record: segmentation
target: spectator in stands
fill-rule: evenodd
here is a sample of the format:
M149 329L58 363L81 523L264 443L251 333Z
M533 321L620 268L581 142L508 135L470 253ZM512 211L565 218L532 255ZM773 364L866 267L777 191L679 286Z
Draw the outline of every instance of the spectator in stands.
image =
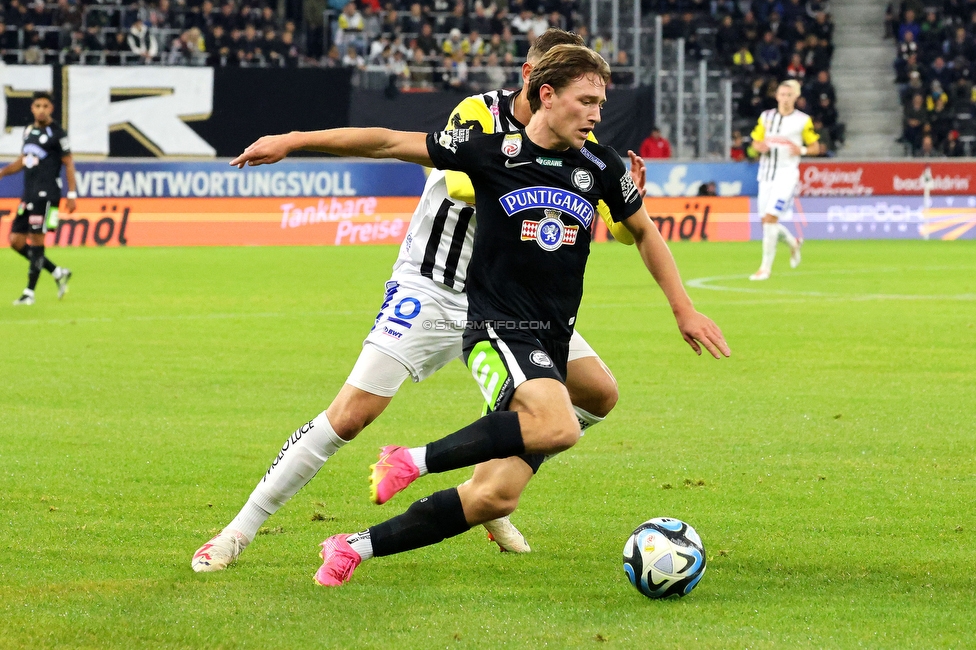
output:
M895 35L897 20L893 4L889 3L886 7L884 21L884 39L893 38Z
M927 112L924 107L923 98L921 94L917 94L912 96L910 104L905 107L903 121L903 128L902 141L908 145L914 150L920 145L923 127L927 122Z
M809 84L805 95L811 98L815 98L819 101L820 95L827 95L830 99L832 103L836 102L836 91L830 79L830 73L826 70L822 70L818 72L816 79Z
M205 45L200 30L194 27L184 31L178 38L174 38L171 42L167 62L171 65L184 65L194 63L199 56L204 52Z
M956 130L950 130L945 141L942 148L943 155L947 157L965 157L965 151L963 146L959 139L959 132Z
M740 39L741 37L739 28L734 24L732 15L725 15L722 19L721 23L716 32L715 39L716 52L719 58L723 63L727 64L732 62L733 56L739 48ZM744 44L748 52L748 45L743 43Z
M127 33L121 30L117 30L114 34L110 35L106 40L105 46L106 56L106 64L114 66L117 65L123 65L123 54L130 51L127 40Z
M945 141L952 127L954 117L948 109L948 97L943 93L936 101L934 106L929 112L928 121L931 126L931 131L934 142L937 147L941 147Z
M363 32L365 24L362 14L357 9L354 1L350 1L344 7L342 12L337 19L337 27L334 39L336 43L343 47L353 46L357 51L365 51L365 43L363 39Z
M488 35L492 34L492 21L481 0L476 1L474 7L475 16L471 18L469 28L473 31L483 34Z
M794 53L791 58L790 64L787 66L786 73L787 76L802 83L806 75L806 70L802 62L802 57L800 54Z
M699 196L717 196L717 187L715 181L708 181L708 182L700 184L697 194Z
M441 46L441 53L451 56L458 51L463 53L464 43L461 31L459 28L452 28L449 33L448 38L444 40Z
M918 43L924 59L928 59L937 53L941 52L943 41L943 35L944 29L942 24L938 17L937 12L933 9L929 8L925 18L919 26Z
M401 25L403 32L410 34L419 34L426 21L423 11L422 6L419 2L412 3L408 14L402 18Z
M908 8L905 12L903 21L898 31L898 37L900 41L905 41L905 33L911 33L914 41L918 41L920 35L921 29L919 25L915 20L916 16L914 11Z
M337 45L333 44L324 58L323 66L329 68L336 68L343 67L343 58Z
M419 48L414 48L412 58L409 67L409 87L413 89L418 89L429 90L433 89L434 74L433 67L426 60L425 53Z
M741 162L746 160L746 147L744 143L743 137L739 129L732 132L732 142L729 155L731 160L737 162Z
M142 20L137 18L130 29L127 39L130 51L140 56L141 63L149 63L155 58L158 53L158 43L155 37L149 32L148 28Z
M278 37L276 30L271 24L265 22L263 38L261 44L261 48L268 64L277 67L284 67L284 53L282 43Z
M430 23L424 23L421 27L420 34L417 39L417 48L421 50L425 56L430 56L436 54L437 50L437 43L433 34L433 30Z
M635 80L633 69L631 67L628 55L626 51L622 49L617 52L615 64L612 68L610 85L617 87L629 87L633 85Z
M642 158L666 159L671 157L671 147L669 141L662 137L660 130L656 126L652 126L650 135L642 142L640 149L640 154Z
M935 148L932 136L926 134L922 139L921 144L915 157L928 158L941 157L941 153Z
M826 128L819 116L813 119L814 130L820 138L819 142L820 146L820 155L832 157L835 151L835 145L830 130Z
M248 23L244 30L244 35L238 51L238 58L241 63L249 66L264 63L264 53L262 49L262 43L258 36L257 30L252 23Z
M443 26L444 31L449 33L456 29L462 33L466 32L468 28L468 22L466 12L466 8L464 0L459 0L455 4L450 16L445 19Z
M342 60L342 66L348 68L352 68L360 70L365 70L366 66L366 61L358 52L354 45L349 45L346 50L346 54Z
M782 62L782 52L771 31L766 31L763 36L763 40L757 50L756 61L759 70L765 74L776 76L780 74Z
M740 29L741 37L751 50L759 43L761 26L757 20L755 14L749 10L744 17Z
M210 32L204 36L206 43L205 48L208 55L208 65L216 67L223 65L230 53L229 40L221 23L214 23Z
M744 77L752 74L755 67L755 60L747 44L743 42L738 50L732 56L732 64L733 74Z
M930 90L926 97L926 110L933 111L936 105L939 101L943 101L948 102L948 96L943 89L942 84L937 80L933 80L931 83Z
M462 44L462 49L467 55L472 57L483 54L484 46L484 42L477 30L472 29Z
M490 88L501 88L505 86L507 81L507 74L500 64L498 54L494 51L488 54L486 69L486 75Z
M40 65L45 63L43 50L41 46L41 39L39 33L31 29L26 29L34 27L29 22L25 27L25 41L26 47L23 56L23 63L29 65Z

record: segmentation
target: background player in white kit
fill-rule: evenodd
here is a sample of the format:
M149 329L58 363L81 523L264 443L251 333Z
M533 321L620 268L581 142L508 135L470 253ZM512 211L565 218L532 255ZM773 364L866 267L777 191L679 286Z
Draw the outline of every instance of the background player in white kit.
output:
M474 236L474 192L466 175L454 172L431 171L386 289L383 304L353 370L329 408L292 434L235 519L194 554L191 565L195 572L224 570L254 538L260 526L314 477L326 460L381 414L408 376L419 382L462 355L461 338L468 305L463 289ZM609 370L581 336L574 334L570 349L567 384L582 430L603 420L617 400L616 382ZM452 114L447 128L477 129L486 133L518 131L531 115L527 99L512 91L494 91L464 99ZM552 28L537 39L523 67L523 80L527 80L533 65L555 44L583 44L577 35ZM530 549L519 531L504 517L484 524L495 540L505 550L525 552ZM476 468L473 481L490 493L500 474L492 467L493 461ZM632 172L637 188L644 185L642 160L631 154ZM633 238L622 224L612 223L611 232L624 243L633 243ZM604 204L600 213L610 216Z
M802 240L794 237L780 221L792 219L794 197L799 183L799 167L801 156L819 154L819 137L814 130L811 117L794 107L800 93L800 84L793 79L779 84L776 95L778 107L762 113L751 135L754 147L761 155L758 175L759 187L757 211L762 217L763 230L761 267L749 280L758 281L769 279L775 257L778 240L782 238L791 248L791 268L800 265Z

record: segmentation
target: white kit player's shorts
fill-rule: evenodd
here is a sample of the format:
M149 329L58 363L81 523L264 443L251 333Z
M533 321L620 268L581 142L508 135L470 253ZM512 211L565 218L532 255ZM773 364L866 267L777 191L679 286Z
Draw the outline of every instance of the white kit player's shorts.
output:
M430 376L456 358L462 361L462 337L467 308L466 296L462 293L445 290L424 278L415 282L400 279L387 281L383 303L374 325L364 342L364 347L346 382L359 389L383 397L393 397L403 382L409 377L418 382ZM598 355L575 330L570 342L569 361Z
M794 200L799 182L791 178L787 180L759 181L757 211L760 217L770 214L781 220L792 220Z

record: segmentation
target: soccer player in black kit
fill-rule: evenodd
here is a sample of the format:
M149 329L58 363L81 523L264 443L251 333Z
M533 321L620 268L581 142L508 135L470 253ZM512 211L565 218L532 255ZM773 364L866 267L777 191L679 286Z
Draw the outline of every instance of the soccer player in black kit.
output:
M74 212L76 199L75 170L66 132L51 118L54 108L51 96L44 92L35 92L31 106L34 123L25 129L21 157L0 170L0 178L24 171L24 188L22 199L11 227L9 239L12 248L29 261L28 284L20 298L14 301L13 305L32 305L35 301L34 291L41 271L46 270L52 274L58 286L58 299L64 298L72 271L58 266L45 257L45 232L57 226L57 216L61 198L60 168L65 165L68 183L67 212Z
M498 459L506 460L496 471L505 476L504 487L495 498L473 498L466 484L422 498L402 514L358 534L333 535L322 544L323 565L314 577L319 584L333 586L344 584L363 560L431 545L512 511L521 493L546 456L573 447L581 431L564 383L569 340L581 298L595 204L601 199L633 235L643 261L667 297L684 340L700 355L702 345L716 358L730 354L720 330L710 319L696 311L683 287L669 249L651 221L620 157L611 149L585 140L599 120L610 70L603 58L585 47L561 45L551 49L531 72L527 95L534 115L524 132L483 135L468 131L448 131L426 135L377 129L341 129L261 138L231 163L238 166L274 163L298 148L344 155L392 158L466 172L474 185L478 223L468 275L468 321L464 336L464 358L487 400L490 412L472 424L421 448L384 447L370 479L374 501L382 504L425 473L437 473Z

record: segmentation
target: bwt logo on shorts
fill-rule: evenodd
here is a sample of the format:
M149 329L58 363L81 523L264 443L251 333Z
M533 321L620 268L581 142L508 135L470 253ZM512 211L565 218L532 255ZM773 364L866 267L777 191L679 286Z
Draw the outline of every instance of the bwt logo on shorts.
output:
M578 234L578 226L566 226L558 217L559 211L553 210L546 210L546 218L539 222L528 220L522 222L521 241L535 240L542 249L548 251L553 251L560 248L563 244L574 245Z
M568 213L577 219L585 228L589 228L592 222L594 214L594 208L586 199L572 192L554 188L537 186L516 190L503 196L499 199L507 216L512 216L525 210L534 209L552 209Z

